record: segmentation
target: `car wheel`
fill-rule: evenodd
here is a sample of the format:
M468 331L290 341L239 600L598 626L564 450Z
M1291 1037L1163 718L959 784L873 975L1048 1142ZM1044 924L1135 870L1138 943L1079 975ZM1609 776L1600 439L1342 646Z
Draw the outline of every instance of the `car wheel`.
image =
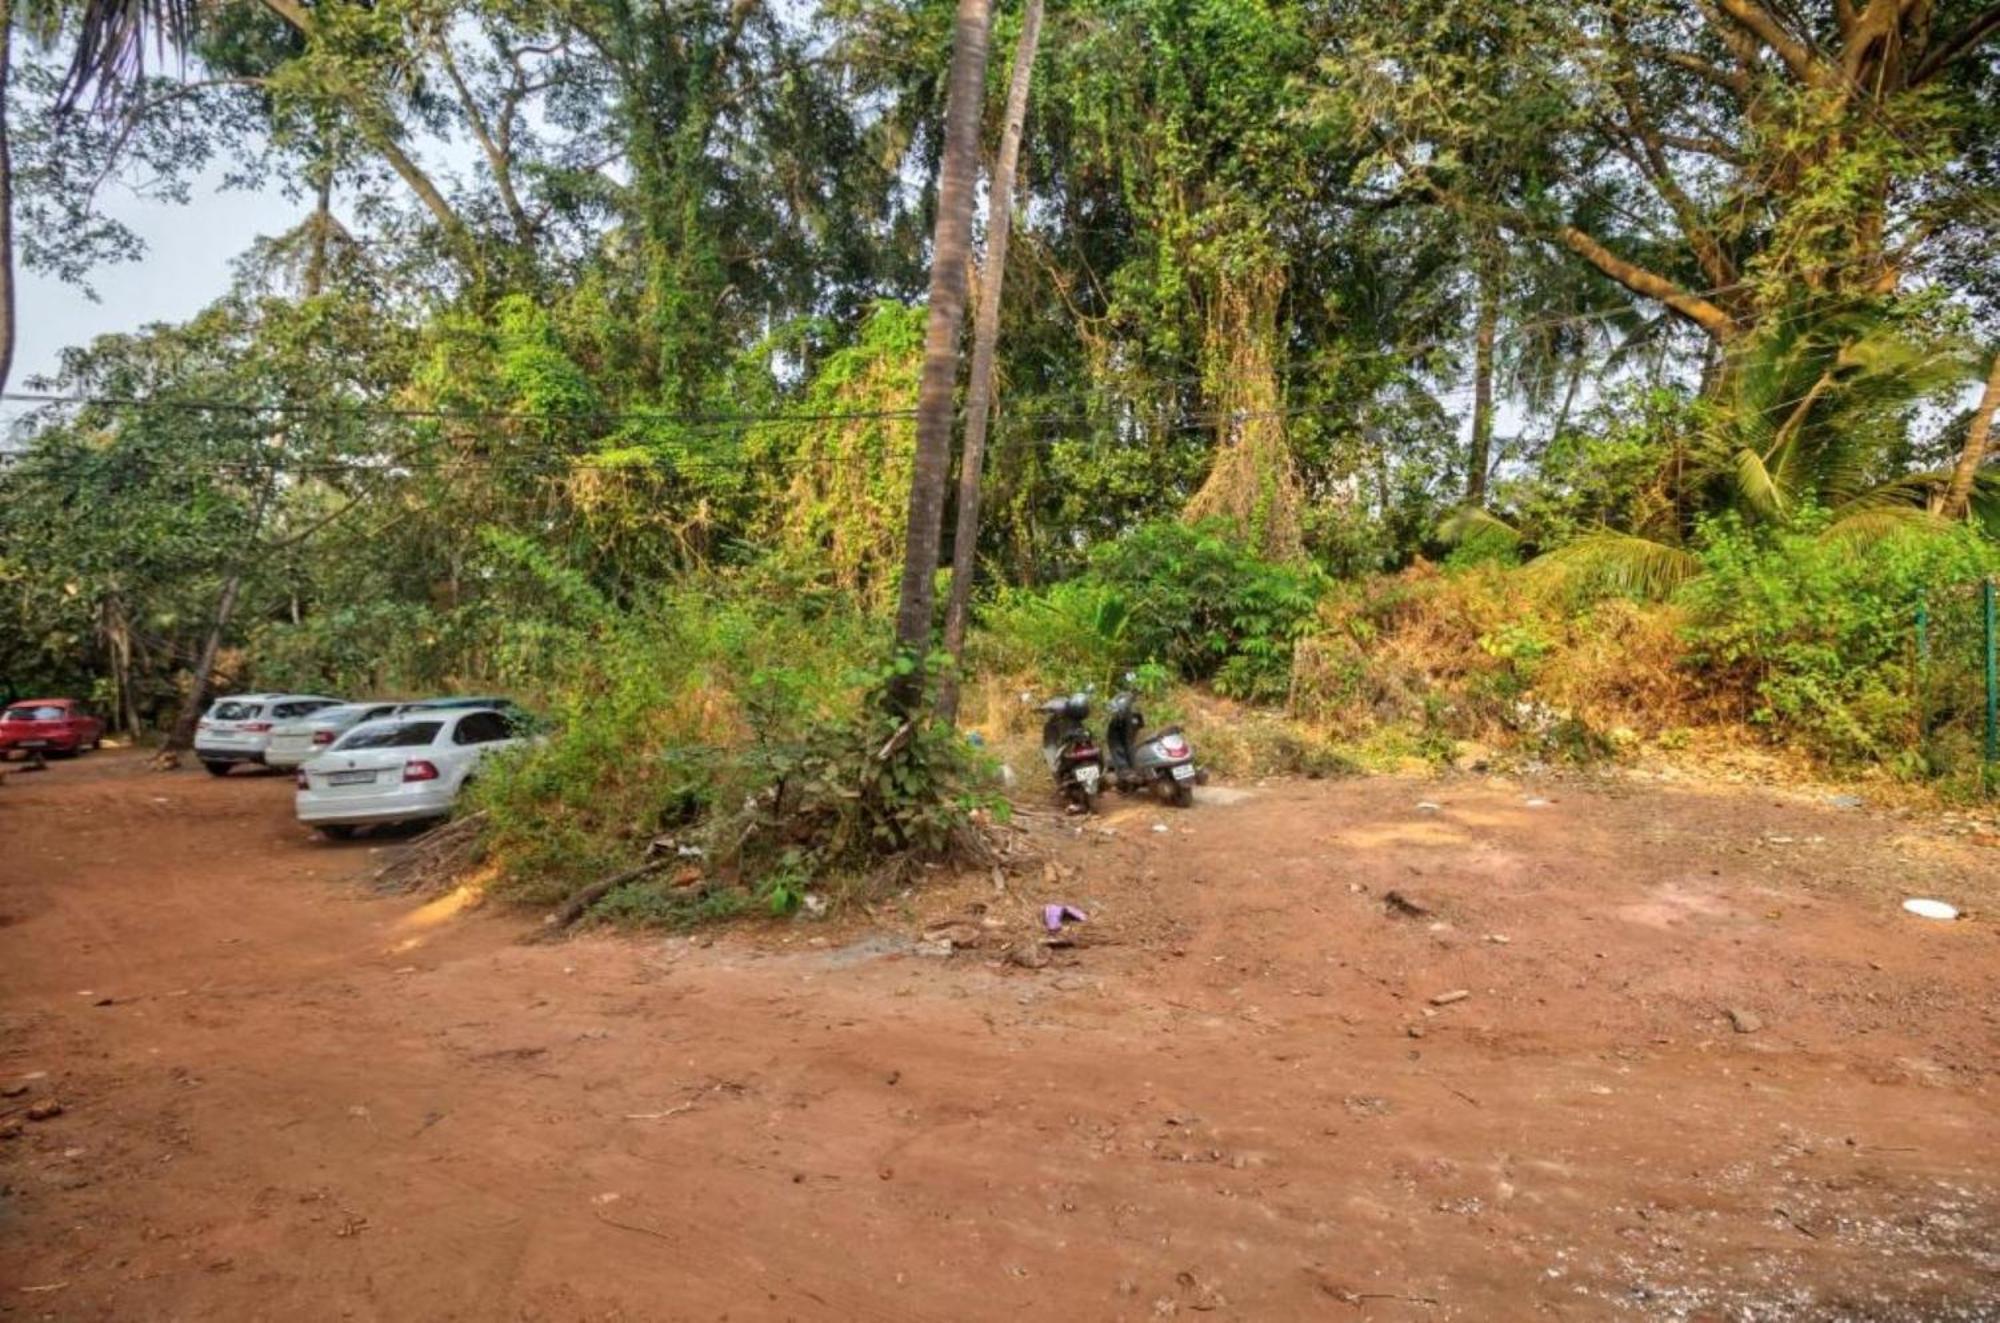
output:
M344 824L322 824L315 829L328 840L343 841L352 839L358 830L355 826Z
M202 766L212 775L218 777L227 776L231 770L232 764L225 761L203 760Z

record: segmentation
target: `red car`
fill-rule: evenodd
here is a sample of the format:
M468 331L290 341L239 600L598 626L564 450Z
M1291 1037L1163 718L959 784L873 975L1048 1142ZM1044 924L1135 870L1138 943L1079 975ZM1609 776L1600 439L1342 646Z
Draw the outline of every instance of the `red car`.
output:
M103 724L74 699L48 698L16 702L0 712L0 758L16 753L75 753L100 746Z

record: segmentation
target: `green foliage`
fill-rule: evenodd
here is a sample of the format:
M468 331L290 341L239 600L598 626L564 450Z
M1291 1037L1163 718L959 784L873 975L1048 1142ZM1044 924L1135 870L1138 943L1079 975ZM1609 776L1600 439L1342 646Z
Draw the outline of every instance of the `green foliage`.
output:
M883 601L900 574L915 430L909 414L915 404L926 320L925 309L883 300L869 309L854 341L827 352L786 418L758 425L749 432L746 450L773 473L773 488L758 527L791 563L813 567L872 604Z
M783 581L754 573L683 584L628 612L610 614L568 631L545 662L552 733L517 757L490 767L472 794L488 815L487 852L500 868L499 891L528 903L550 903L638 858L654 840L669 838L707 879L700 889L677 888L671 880L638 882L611 894L598 908L605 917L680 923L739 911L751 901L787 913L808 888L867 874L887 862L943 857L966 842L973 810L997 807L983 788L991 779L968 745L947 729L922 723L904 733L878 701L884 677L860 664L881 646L878 625L838 599L786 590Z
M1798 738L1820 755L1842 762L1878 761L1906 773L1920 770L1923 735L1916 660L1916 611L1921 600L1945 601L1979 577L2000 571L2000 548L1965 527L1913 528L1860 545L1801 532L1759 533L1724 519L1704 529L1701 573L1681 594L1689 614L1687 662L1707 689L1742 694L1745 718L1780 738ZM1804 516L1805 524L1824 523L1825 516Z
M1169 663L1188 679L1212 681L1217 691L1233 697L1268 701L1282 697L1289 683L1292 645L1311 622L1325 580L1316 569L1262 561L1218 526L1167 522L1146 526L1094 552L1088 577L1113 591L1123 603L1122 633L1128 656Z
M1005 589L983 613L988 657L1001 670L1037 672L1044 684L1115 684L1124 671L1148 662L1162 664L1184 679L1211 682L1219 693L1262 702L1282 698L1289 682L1292 644L1308 626L1326 581L1317 569L1261 560L1221 527L1169 521L1146 525L1093 551L1084 575L1040 591Z
M749 878L774 912L788 912L815 881L864 875L887 861L936 860L973 847L969 835L974 811L1005 813L1005 803L983 787L992 784L992 773L955 729L927 720L907 721L891 711L884 700L894 667L869 677L857 711L811 722L798 733L769 730L759 723L737 763L750 788L739 811L720 811L707 831L725 863Z
M875 637L866 619L850 611L819 612L795 598L764 596L731 579L672 588L631 610L563 631L546 642L542 668L554 735L519 760L484 777L478 796L491 815L490 851L503 867L509 892L529 901L549 901L618 867L660 834L686 833L720 805L738 804L757 787L733 754L753 741L792 742L857 701L861 686L851 672Z

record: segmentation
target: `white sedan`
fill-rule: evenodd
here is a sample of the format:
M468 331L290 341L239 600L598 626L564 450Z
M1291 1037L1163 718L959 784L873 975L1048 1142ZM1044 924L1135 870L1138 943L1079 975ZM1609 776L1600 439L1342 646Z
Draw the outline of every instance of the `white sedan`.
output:
M295 804L298 820L332 838L346 838L363 826L447 817L460 791L487 756L522 742L508 718L498 711L484 710L414 712L353 727L323 754L303 764L297 772Z
M366 722L381 720L396 715L408 705L400 702L346 703L317 710L302 718L274 725L264 756L265 765L276 768L292 769L324 753L347 731Z

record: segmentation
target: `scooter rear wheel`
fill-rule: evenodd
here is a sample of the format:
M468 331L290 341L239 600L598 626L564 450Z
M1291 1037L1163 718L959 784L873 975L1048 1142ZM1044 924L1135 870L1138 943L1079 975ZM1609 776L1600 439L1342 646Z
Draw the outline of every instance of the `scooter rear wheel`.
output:
M1169 797L1173 806L1181 808L1191 807L1193 803L1193 787L1189 782L1178 780L1172 780L1168 786Z

